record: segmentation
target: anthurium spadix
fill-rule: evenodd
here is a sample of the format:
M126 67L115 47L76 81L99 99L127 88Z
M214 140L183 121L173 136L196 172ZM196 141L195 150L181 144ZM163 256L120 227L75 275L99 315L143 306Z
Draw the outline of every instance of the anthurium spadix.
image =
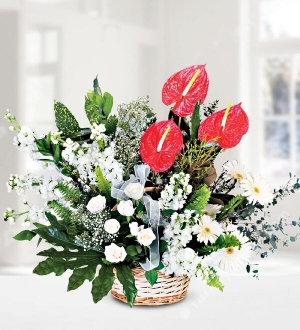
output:
M174 122L173 120L165 120L152 124L145 132L141 139L140 146L140 152L142 160L155 172L162 172L170 168L173 164L175 160L177 154L181 151L183 144L183 139L182 132Z
M188 116L193 113L194 108L197 102L201 99L201 104L203 103L206 97L208 91L209 81L207 73L204 65L194 65L177 72L172 75L165 83L162 90L162 100L165 105L170 105L174 104L172 110L176 115L180 117L184 117Z
M226 149L231 148L237 145L241 140L243 135L248 131L249 125L249 121L247 115L241 107L241 103L233 106L229 105L226 109L221 110L211 115L204 120L200 125L198 132L198 138L202 141L206 141L207 143L214 142L218 143L221 148Z

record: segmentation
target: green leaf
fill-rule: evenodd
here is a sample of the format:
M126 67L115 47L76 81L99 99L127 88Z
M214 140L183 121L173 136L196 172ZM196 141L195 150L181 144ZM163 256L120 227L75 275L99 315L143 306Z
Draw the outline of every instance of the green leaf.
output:
M223 234L221 235L220 235L212 246L214 246L218 248L219 249L233 247L242 245L241 244L239 240L238 240L236 236L228 234Z
M22 231L13 237L16 240L21 241L26 240L31 241L36 235L36 233L32 231L28 230L23 230L25 231Z
M94 303L96 303L109 293L111 289L114 282L115 276L113 271L114 265L102 265L102 266L97 277L93 280L92 285L92 291L91 291L93 298Z
M86 96L85 103L85 111L88 119L91 125L95 123L96 124L100 124L105 117L101 115L99 106L96 103L96 100L94 101L92 101L87 97Z
M156 270L160 270L164 268L165 267L163 263L160 261L159 264L155 269Z
M219 276L214 276L212 279L206 282L208 286L216 287L217 288L221 291L223 291L224 287L224 286L220 281Z
M67 269L67 265L63 262L60 260L55 260L51 258L47 258L47 259L41 262L34 268L33 273L39 275L47 275L53 272L58 276L62 275Z
M208 189L206 185L203 185L201 188L194 192L187 206L186 205L186 209L193 210L199 214L201 214L201 212L205 206L206 206L210 197L211 192Z
M117 117L114 114L113 116L109 116L109 117L105 123L104 122L106 129L105 133L108 135L112 135L115 134L118 121Z
M251 268L249 264L246 266L246 269L247 273L250 273Z
M108 117L112 109L113 103L113 98L111 94L107 92L106 91L103 95L104 101L105 101L103 107L103 111L105 116Z
M145 272L145 276L150 285L153 286L156 282L158 278L158 275L157 270L153 269Z
M137 249L135 245L129 245L126 249L126 253L130 256L134 256L138 254L138 253Z
M45 215L49 222L50 222L51 226L52 226L58 229L63 229L64 227L58 223L57 219L53 214L49 212L45 212Z
M96 271L97 264L92 264L94 265L90 265L83 268L78 268L74 269L73 274L70 276L67 291L75 290L83 284L85 280L91 281L94 279Z
M79 246L74 242L74 238L66 233L52 226L36 229L33 231L49 243L55 246L59 246L70 249L79 249L83 250L84 249L80 246Z
M109 202L111 199L111 183L104 177L100 168L101 167L97 167L95 171L97 182L97 186L102 194L105 196L107 201Z
M291 242L295 242L297 239L297 237L295 236L290 236L290 240Z
M53 151L53 158L55 162L55 163L59 163L62 159L61 154L60 145L58 144L51 144L51 147Z
M198 130L200 123L200 101L198 101L195 106L193 113L191 117L191 138L192 140L197 139L198 135Z
M135 286L135 280L133 275L130 269L127 265L121 264L115 266L117 271L117 277L120 282L123 286L123 290L125 297L126 295L127 302L130 307L132 307L136 297L137 293L137 289Z
M165 240L160 240L159 245L159 252L163 253L164 252L166 251L168 244Z
M71 138L76 137L79 132L80 134L80 127L77 121L71 112L62 103L55 101L54 104L54 108L56 123L56 125L59 131L63 132L64 135Z
M98 74L95 79L94 78L93 83L94 93L97 94L101 95L102 94L101 92L101 88L100 90L98 79Z
M44 256L53 258L68 259L72 259L76 258L78 259L83 258L81 259L89 260L98 261L98 264L103 255L99 252L91 250L86 251L82 250L73 252L68 250L59 251L54 248L50 248L50 249L42 251L37 254L39 256Z

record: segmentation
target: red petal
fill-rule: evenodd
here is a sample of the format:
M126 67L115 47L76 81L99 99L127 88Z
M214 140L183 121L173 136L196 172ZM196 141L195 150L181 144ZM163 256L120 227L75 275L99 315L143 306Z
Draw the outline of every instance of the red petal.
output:
M180 152L182 148L183 144L183 137L181 131L175 123L171 120L165 120L153 124L146 130L141 139L140 144L140 152L143 162L149 165L151 169L157 172L162 172L166 170L172 166L176 158L176 154ZM161 150L158 153L157 148L160 141L168 126L170 126L170 129L164 141Z
M173 108L173 112L177 115L183 117L190 115L193 111L196 103L200 100L202 104L206 97L208 90L209 80L205 69L205 65L195 65L184 69L172 75L166 82L163 87L162 92L162 100L165 105L170 105L176 102L175 106ZM201 70L199 75L194 82L186 95L183 98L182 94L188 84L196 72L199 68Z
M228 114L228 115L224 130L221 125L224 114L226 109L221 110L213 114L204 120L201 124L198 131L198 136L201 141L211 142L214 141L218 142L220 147L226 149L231 148L237 145L240 141L243 135L248 131L249 125L249 121L247 115L241 107L241 103L234 106L232 106Z

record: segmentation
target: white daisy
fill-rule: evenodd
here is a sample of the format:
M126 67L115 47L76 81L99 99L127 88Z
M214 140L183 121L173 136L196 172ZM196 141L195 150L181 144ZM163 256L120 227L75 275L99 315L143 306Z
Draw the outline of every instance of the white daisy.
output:
M219 249L218 251L214 252L210 255L210 262L212 266L217 267L222 270L230 272L233 271L237 271L241 268L245 268L249 261L250 256L252 251L251 247L252 247L251 243L245 243L239 248L238 246Z
M233 161L225 163L223 166L223 167L226 171L225 176L225 178L230 179L235 179L239 181L239 182L244 179L246 179L247 175L250 172L245 168L246 167L239 162L240 161L234 160Z
M273 199L273 195L271 186L269 182L259 174L258 174L254 176L248 175L246 179L242 180L240 183L241 188L244 190L243 196L246 196L249 201L249 202L254 204L258 202L262 205L264 204L271 203Z
M202 215L200 221L199 220L199 225L193 226L193 230L194 234L197 234L197 239L199 242L203 242L208 245L208 242L213 243L215 242L217 238L223 231L221 224L220 224L207 215Z
M207 204L202 211L202 215L206 215L210 216L213 219L215 219L217 214L220 213L220 209L223 207L221 205L213 204Z

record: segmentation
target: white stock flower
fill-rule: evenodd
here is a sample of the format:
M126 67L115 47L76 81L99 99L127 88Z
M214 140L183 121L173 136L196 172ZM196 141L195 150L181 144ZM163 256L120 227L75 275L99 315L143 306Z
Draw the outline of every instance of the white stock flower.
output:
M126 200L128 201L119 201L121 202L117 205L117 209L120 214L124 216L131 216L133 215L135 210L133 206L133 204L131 200Z
M124 248L125 247L120 247L113 243L112 242L109 246L105 246L105 250L104 253L107 261L114 263L116 263L120 262L124 260L127 254Z
M261 204L262 205L266 204L271 203L274 197L273 195L271 186L269 182L259 174L253 176L252 175L248 175L246 179L241 181L240 185L241 187L244 191L243 196L246 196L249 202L254 204L257 202Z
M109 219L105 221L104 227L105 231L109 233L110 234L114 234L118 232L120 228L120 222L115 219Z
M100 212L101 211L105 208L106 204L106 198L103 196L99 195L95 197L94 197L88 202L87 206L86 206L88 210L92 213Z
M141 183L137 182L133 183L130 183L125 187L124 192L129 198L131 198L135 200L137 200L141 199L144 193L144 187Z
M151 244L156 237L151 228L145 228L147 229L142 229L138 232L137 237L138 242L142 245L147 246L151 245Z

